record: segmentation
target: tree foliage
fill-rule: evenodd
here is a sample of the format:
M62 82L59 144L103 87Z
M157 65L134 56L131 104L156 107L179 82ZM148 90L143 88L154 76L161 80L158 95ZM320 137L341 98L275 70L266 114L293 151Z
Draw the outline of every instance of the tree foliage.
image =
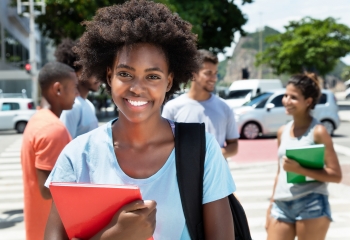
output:
M184 19L192 23L194 32L199 35L199 48L203 48L210 49L215 52L222 52L225 47L229 46L233 40L233 35L237 31L244 35L245 33L242 27L247 21L246 17L232 0L154 0L167 5L172 11L177 13ZM36 21L40 29L44 35L54 40L56 45L64 38L68 38L76 39L80 37L85 29L79 24L85 20L91 20L98 8L122 3L126 0L46 0L46 14L37 17ZM241 0L242 4L250 3L254 0ZM14 5L17 0L12 0Z
M349 80L350 78L350 66L346 66L343 70L341 74L341 78L344 80Z
M284 73L291 74L299 73L305 71L311 71L319 74L324 75L332 71L338 62L339 58L343 57L350 52L350 28L343 24L337 23L336 19L332 18L327 18L324 20L319 20L307 17L299 21L291 21L285 28L286 32L265 38L269 46L262 52L257 55L256 65L265 64L269 66L279 75Z

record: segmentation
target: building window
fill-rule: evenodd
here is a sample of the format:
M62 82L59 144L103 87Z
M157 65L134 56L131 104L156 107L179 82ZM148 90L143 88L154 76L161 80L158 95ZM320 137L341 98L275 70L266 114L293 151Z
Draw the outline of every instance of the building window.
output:
M5 29L5 56L6 62L16 67L20 68L24 68L25 63L28 61L29 57L29 51L15 38Z

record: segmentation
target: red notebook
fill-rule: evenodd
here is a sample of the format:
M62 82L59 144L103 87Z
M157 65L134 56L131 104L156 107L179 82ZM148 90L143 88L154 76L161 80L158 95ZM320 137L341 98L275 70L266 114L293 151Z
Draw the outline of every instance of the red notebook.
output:
M49 187L58 212L68 235L69 239L75 237L83 240L91 238L110 222L115 213L124 205L134 201L142 199L140 191L138 187L133 185L113 185L95 184L73 183L62 183L52 182Z

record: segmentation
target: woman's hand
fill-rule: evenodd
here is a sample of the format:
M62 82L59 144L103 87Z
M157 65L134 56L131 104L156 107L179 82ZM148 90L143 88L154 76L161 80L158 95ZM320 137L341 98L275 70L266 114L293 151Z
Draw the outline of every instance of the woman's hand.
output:
M283 159L283 169L286 171L290 172L299 173L301 168L303 167L298 163L298 162L288 158L284 156Z
M145 240L151 238L154 232L156 224L156 201L146 201L138 200L124 206L116 213L111 221L108 226L107 226L92 238L91 240L108 240L113 239L124 240L139 240L143 239Z

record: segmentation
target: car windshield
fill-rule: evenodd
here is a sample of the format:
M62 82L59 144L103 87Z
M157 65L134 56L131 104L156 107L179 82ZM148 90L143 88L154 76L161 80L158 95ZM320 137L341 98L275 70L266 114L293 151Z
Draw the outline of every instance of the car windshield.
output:
M245 98L250 92L251 94L252 89L244 89L240 90L234 90L230 91L227 97L227 99L240 99Z
M273 93L263 93L254 97L249 101L247 101L247 102L242 105L244 106L250 106L254 107L256 106L263 101L268 99L272 94Z

